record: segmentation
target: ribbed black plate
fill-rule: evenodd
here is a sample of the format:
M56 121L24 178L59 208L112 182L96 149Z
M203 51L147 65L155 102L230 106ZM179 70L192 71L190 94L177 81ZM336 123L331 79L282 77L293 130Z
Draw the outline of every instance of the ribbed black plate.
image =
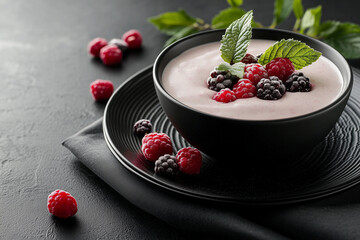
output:
M238 167L234 168L225 167L221 159L212 159L204 155L203 166L199 175L194 177L182 176L175 179L162 178L154 174L153 164L145 159L141 152L141 139L133 134L133 125L138 119L147 118L153 123L154 131L167 133L171 138L176 151L189 145L179 134L170 123L162 109L157 99L153 84L152 73L152 66L144 70L136 74L127 81L116 91L106 107L104 118L104 135L109 147L119 161L132 172L152 183L176 193L183 194L196 198L250 205L266 205L290 203L320 198L340 191L357 184L360 180L360 150L359 146L360 108L360 73L354 72L355 80L352 95L344 112L333 130L324 141L315 148L311 153L300 159L290 159L286 162L273 166L242 169Z

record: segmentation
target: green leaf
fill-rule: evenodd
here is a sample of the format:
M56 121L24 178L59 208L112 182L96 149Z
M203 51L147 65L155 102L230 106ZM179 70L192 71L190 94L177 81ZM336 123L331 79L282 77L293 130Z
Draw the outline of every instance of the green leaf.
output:
M227 0L228 3L231 7L236 8L242 5L243 4L243 0Z
M325 38L331 35L336 32L336 31L340 25L340 22L338 21L327 21L323 23L319 26L317 33L318 37L323 38Z
M245 64L241 62L236 63L232 65L228 64L230 63L223 63L219 64L219 66L215 69L222 71L229 71L232 75L236 75L237 77L242 78L244 73Z
M245 14L245 11L241 9L237 8L227 8L227 9L220 11L212 20L212 24L211 22L212 28L217 29L225 28L229 27L230 24L241 17Z
M295 0L275 0L274 7L274 11L273 16L274 14L273 21L271 27L275 27L286 19L287 19L291 12L293 8L293 1Z
M315 36L317 32L320 25L321 17L322 13L322 9L321 5L315 8L307 9L302 19L301 23L301 27L300 32L303 33L308 29L307 34L311 36Z
M235 21L226 29L225 33L222 37L220 49L221 53L221 57L227 62L231 64L238 62L240 62L245 55L252 35L252 30L251 25L253 17L253 13L254 12L250 11L245 14L239 19Z
M188 27L184 27L173 35L173 36L166 41L165 46L167 46L180 39L187 36L200 31L200 30L193 26L186 26Z
M262 55L259 60L258 60L260 64L264 65L268 63L272 60L276 58L286 58L290 59L296 69L298 70L315 62L321 55L321 53L311 48L306 44L296 40L290 39L287 40L283 39L281 41L277 42L266 50Z
M301 2L301 0L294 0L293 6L294 14L296 18L296 19L300 19L302 18L304 14L304 10L303 6Z
M167 12L154 17L149 18L148 21L154 25L156 27L162 32L169 35L173 35L184 28L185 27L192 25L197 22L197 19L190 16L183 10L180 9L179 11L175 12Z
M360 26L356 24L350 23L342 23L337 26L336 30L329 34L324 37L323 41L332 46L340 52L345 58L350 59L355 59L360 58Z

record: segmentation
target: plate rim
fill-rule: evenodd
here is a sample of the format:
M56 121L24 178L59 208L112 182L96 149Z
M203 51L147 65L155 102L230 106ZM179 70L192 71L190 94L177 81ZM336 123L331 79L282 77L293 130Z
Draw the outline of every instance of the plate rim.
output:
M143 180L149 182L158 187L167 191L189 197L194 199L203 200L220 203L233 204L245 206L275 206L292 204L321 199L349 189L360 183L360 175L343 183L330 188L319 191L307 193L306 195L292 197L292 196L278 198L274 200L247 201L231 197L221 197L217 195L205 194L198 193L194 191L190 191L184 190L155 178L154 176L151 176L135 166L117 149L111 138L107 128L107 116L109 109L109 107L122 89L124 88L134 79L144 75L148 72L152 79L153 78L152 73L153 66L152 64L135 73L126 80L116 89L107 103L104 111L103 122L102 120L103 133L106 144L111 152L120 163L124 167L129 171L139 177L139 180ZM152 80L152 84L154 84Z

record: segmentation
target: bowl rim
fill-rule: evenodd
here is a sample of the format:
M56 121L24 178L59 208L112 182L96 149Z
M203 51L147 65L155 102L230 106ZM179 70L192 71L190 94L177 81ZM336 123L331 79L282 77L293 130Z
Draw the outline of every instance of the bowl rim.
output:
M223 32L224 34L225 29L208 30L206 31L193 34L176 41L161 51L155 60L153 67L153 80L155 88L161 92L167 99L176 104L190 111L203 116L204 117L210 117L212 118L238 122L244 122L257 124L266 122L267 123L276 123L293 121L297 121L303 119L310 118L316 115L321 114L331 109L342 102L345 98L349 96L353 85L353 73L351 68L349 64L343 56L335 49L331 46L317 39L302 34L287 30L279 29L253 28L252 31L261 32L275 32L281 34L288 34L293 35L296 41L296 37L312 41L316 44L319 44L325 47L330 49L340 60L347 68L340 70L338 66L334 63L340 72L345 71L348 76L350 76L347 86L343 87L344 89L341 94L338 95L335 100L328 105L322 108L312 112L305 114L292 117L275 119L266 119L262 120L256 119L240 119L234 118L215 115L201 111L183 103L175 98L165 90L159 78L158 73L159 66L161 61L166 54L175 46L183 42L188 41L199 36L203 35L212 34L215 32ZM343 84L346 82L343 78ZM261 39L267 40L265 37Z

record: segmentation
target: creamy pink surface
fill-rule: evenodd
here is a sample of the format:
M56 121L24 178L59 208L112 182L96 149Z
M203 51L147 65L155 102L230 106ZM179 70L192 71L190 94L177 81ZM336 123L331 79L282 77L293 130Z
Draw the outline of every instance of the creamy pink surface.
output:
M219 63L223 62L219 52L220 43L215 42L213 43L205 44L188 50L171 61L166 67L163 73L162 80L165 90L176 99L185 104L193 108L203 112L219 116L238 119L257 120L269 120L287 118L306 114L320 109L328 105L336 99L340 92L342 87L342 78L340 72L334 64L325 57L321 57L314 63L300 70L309 77L313 87L311 92L304 93L300 92L294 93L288 92L280 99L275 101L263 100L256 97L243 99L238 99L234 102L226 103L217 102L211 98L216 92L208 89L206 83L209 74ZM263 52L275 42L266 40L252 40L247 51L252 54L257 55Z

